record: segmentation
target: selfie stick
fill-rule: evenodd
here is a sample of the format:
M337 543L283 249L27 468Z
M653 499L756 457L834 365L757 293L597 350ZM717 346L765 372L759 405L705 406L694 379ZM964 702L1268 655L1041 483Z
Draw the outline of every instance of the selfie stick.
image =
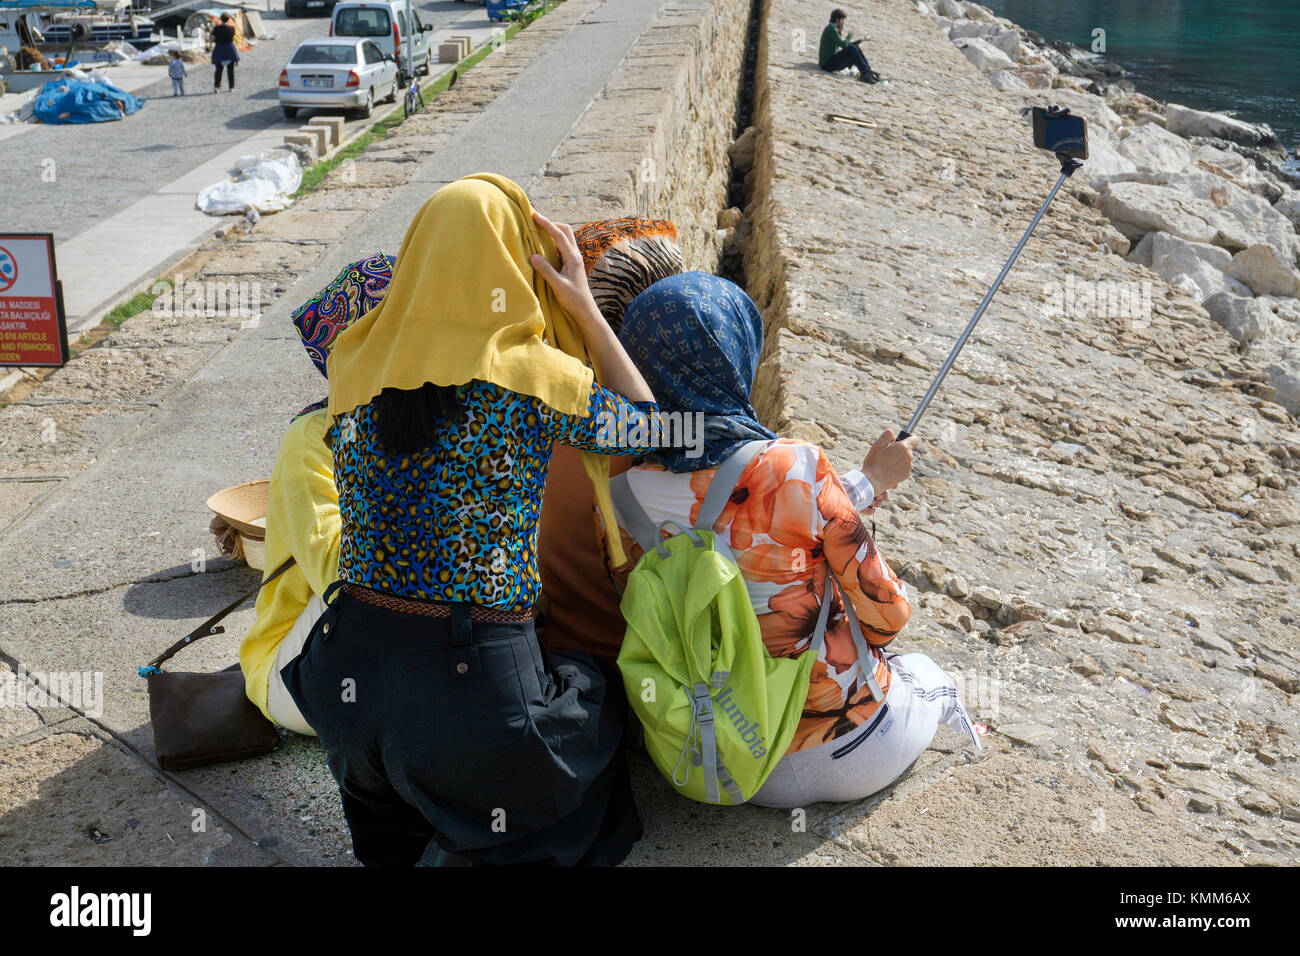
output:
M897 436L895 441L901 441L912 435L916 427L981 317L1062 185L1083 164L1078 160L1062 153L1057 153L1061 171L1057 181L1013 251L946 359L905 428Z

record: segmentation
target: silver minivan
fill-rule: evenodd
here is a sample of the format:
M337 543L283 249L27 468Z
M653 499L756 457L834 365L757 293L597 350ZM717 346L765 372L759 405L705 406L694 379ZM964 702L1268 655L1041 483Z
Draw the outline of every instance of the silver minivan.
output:
M330 30L330 36L351 36L373 40L383 52L396 58L399 71L399 84L405 86L407 78L411 73L411 65L407 63L407 39L409 34L413 50L414 69L421 75L429 75L431 60L431 47L429 34L433 29L432 25L423 25L412 5L410 23L407 22L407 6L404 0L339 0L333 11Z

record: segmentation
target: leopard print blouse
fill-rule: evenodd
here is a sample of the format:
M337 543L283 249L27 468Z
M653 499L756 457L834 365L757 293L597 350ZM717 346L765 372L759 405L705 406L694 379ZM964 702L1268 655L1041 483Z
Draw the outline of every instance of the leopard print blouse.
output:
M649 423L657 408L652 403L633 403L593 383L586 418L561 414L538 400L476 379L456 391L463 411L432 446L417 454L389 456L378 443L373 401L339 417L326 435L334 456L342 524L339 576L349 582L410 599L470 603L510 610L524 610L536 604L540 589L536 550L541 502L552 446L556 442L603 454L637 454L650 450L646 444L629 444L652 434Z

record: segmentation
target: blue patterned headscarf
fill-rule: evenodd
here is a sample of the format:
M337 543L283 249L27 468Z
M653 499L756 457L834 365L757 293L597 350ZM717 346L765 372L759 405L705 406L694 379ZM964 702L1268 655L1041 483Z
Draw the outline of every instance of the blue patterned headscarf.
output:
M716 466L744 442L777 437L758 422L749 398L763 345L763 320L753 301L736 284L705 272L687 272L658 281L629 304L618 338L654 393L660 413L704 414L703 455L695 455L692 449L662 448L646 457L676 472L688 472Z

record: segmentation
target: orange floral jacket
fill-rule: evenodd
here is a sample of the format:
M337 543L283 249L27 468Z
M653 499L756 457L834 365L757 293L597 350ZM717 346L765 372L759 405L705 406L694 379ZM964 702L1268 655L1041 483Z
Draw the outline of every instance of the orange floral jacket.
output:
M888 693L890 673L881 651L907 623L911 610L905 587L885 563L844 486L820 448L795 440L777 439L747 466L713 529L719 540L728 544L746 582L767 649L773 657L797 657L810 647L828 571L835 574L843 592L852 601L874 658L875 676L883 692ZM789 752L830 743L870 720L880 703L871 701L858 667L858 657L841 600L833 599L824 651L814 667L803 715ZM715 469L677 474L647 463L628 472L632 490L652 521L694 525ZM628 563L610 570L620 589L642 552L625 529L620 528Z

